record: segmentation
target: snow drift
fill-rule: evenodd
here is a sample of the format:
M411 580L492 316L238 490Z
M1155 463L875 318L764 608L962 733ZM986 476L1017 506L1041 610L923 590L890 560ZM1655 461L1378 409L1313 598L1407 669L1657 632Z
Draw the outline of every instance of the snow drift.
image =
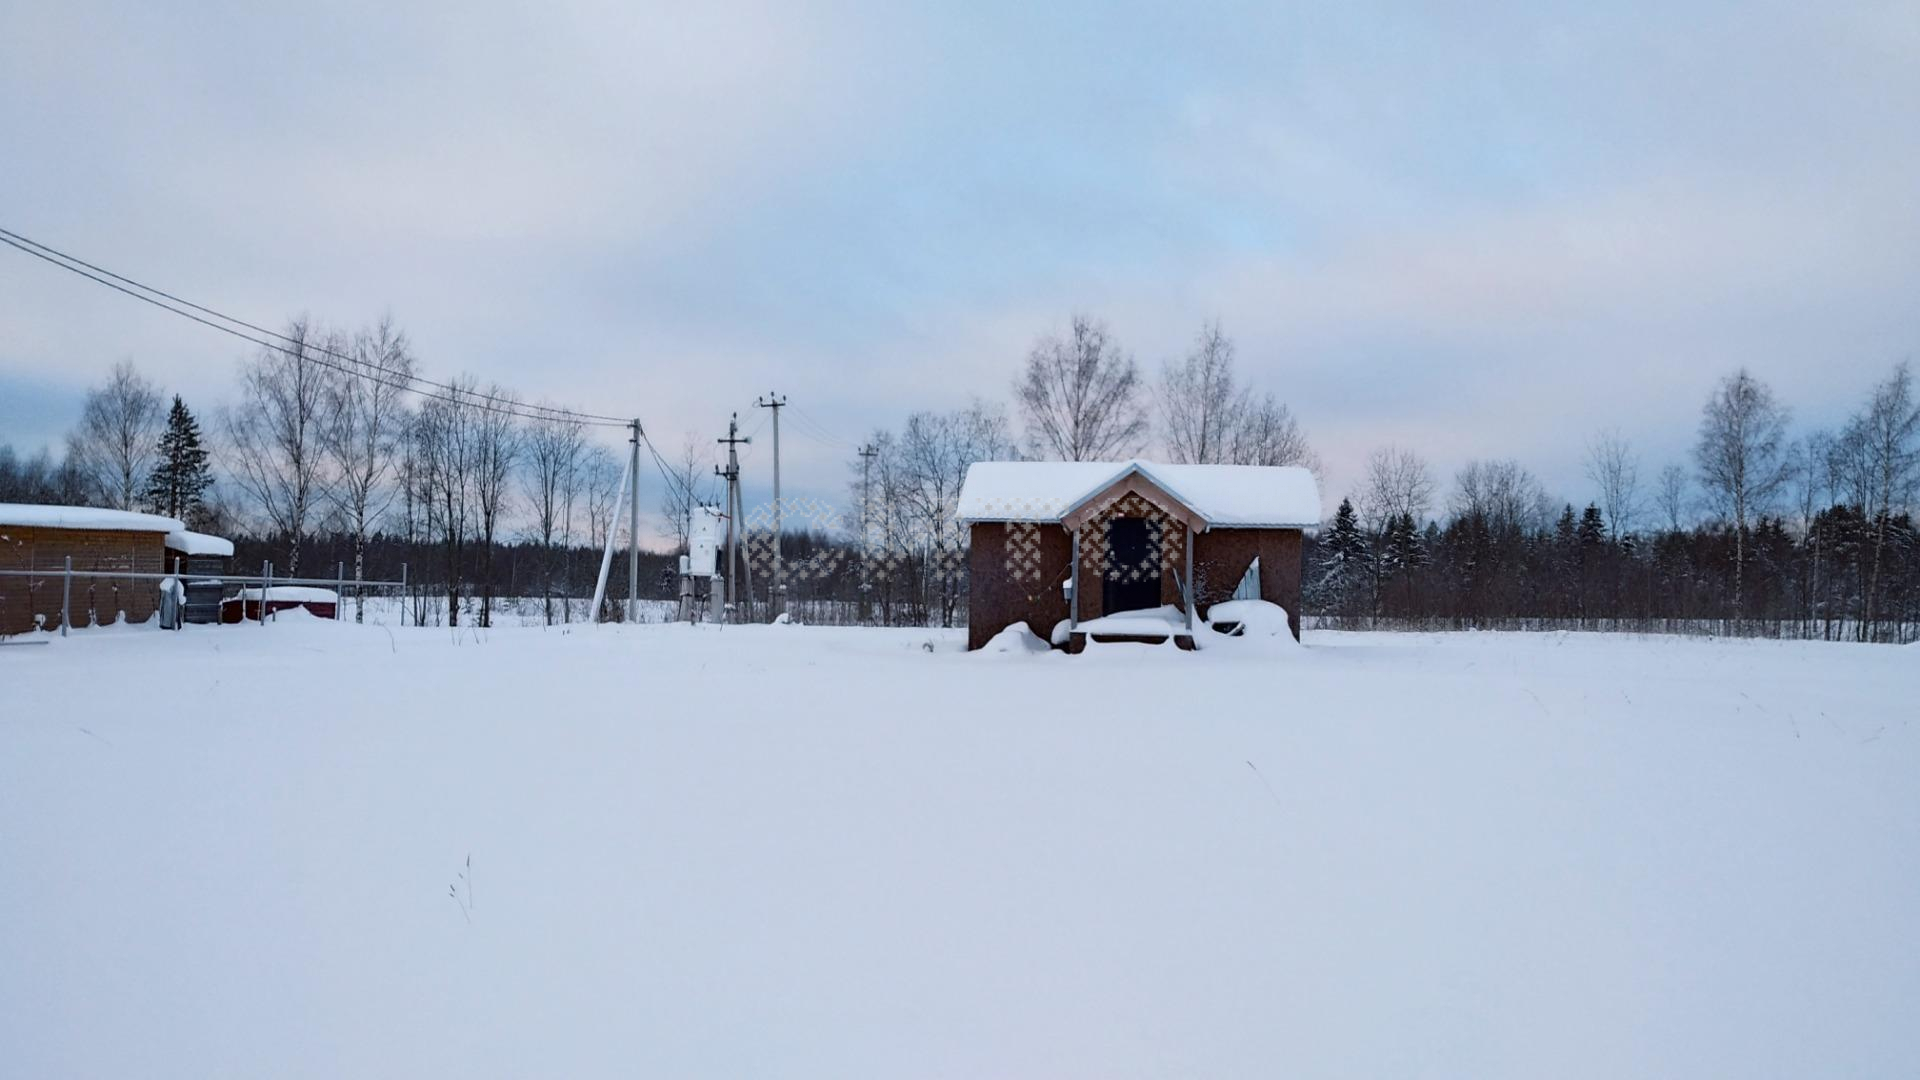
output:
M982 647L981 652L991 654L1012 654L1027 655L1052 652L1051 645L1034 634L1026 622L1020 621L1010 625L991 638Z

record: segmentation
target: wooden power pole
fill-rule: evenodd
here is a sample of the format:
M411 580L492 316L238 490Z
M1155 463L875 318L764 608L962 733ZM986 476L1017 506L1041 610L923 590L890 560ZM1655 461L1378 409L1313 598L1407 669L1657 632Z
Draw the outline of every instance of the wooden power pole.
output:
M730 613L738 598L737 533L737 523L740 519L740 510L738 445L750 443L750 438L737 437L737 412L730 417L728 437L716 440L728 446L728 461L725 467L716 467L715 472L726 480L727 488L727 518L725 580L726 601Z
M783 517L782 513L780 465L779 410L787 404L787 399L771 391L766 397L756 401L756 406L772 409L773 453L773 508L774 512L773 573L770 604L771 616L777 619L785 610L786 590L782 551Z

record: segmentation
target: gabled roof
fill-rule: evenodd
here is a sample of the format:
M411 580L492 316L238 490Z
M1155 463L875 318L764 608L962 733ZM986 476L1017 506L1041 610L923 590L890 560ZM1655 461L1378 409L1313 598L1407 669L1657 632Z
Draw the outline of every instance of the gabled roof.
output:
M0 503L0 526L107 531L151 532L168 533L186 528L180 520L164 516L101 508L30 504Z
M1141 475L1213 527L1264 528L1303 528L1318 525L1321 515L1319 491L1312 473L1301 467L1164 464L1137 460L1122 462L979 462L970 467L958 501L956 517L963 522L1007 521L1057 523L1091 499L1133 474Z

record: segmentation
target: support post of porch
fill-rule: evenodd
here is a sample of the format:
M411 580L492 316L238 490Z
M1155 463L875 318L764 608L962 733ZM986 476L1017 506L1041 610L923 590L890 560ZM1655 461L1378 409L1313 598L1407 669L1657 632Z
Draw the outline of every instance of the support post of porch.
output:
M1073 529L1072 534L1072 561L1070 569L1070 610L1069 615L1070 631L1077 631L1080 609L1080 591L1079 587L1081 552L1080 544L1081 534L1080 529Z
M1195 609L1197 602L1197 587L1194 577L1194 553L1195 533L1189 524L1185 532L1185 622L1188 635L1190 639L1194 633Z

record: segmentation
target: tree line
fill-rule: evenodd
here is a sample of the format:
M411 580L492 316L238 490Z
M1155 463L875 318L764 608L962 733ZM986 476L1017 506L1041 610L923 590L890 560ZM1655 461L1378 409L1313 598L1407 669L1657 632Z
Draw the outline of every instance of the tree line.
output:
M349 580L368 580L369 553L385 548L382 574L397 575L395 554L405 552L422 621L489 625L505 578L514 592L539 598L548 621L567 621L585 614L578 604L613 522L620 470L611 450L589 439L584 422L560 417L524 418L510 392L463 375L432 395L410 393L416 362L406 333L389 318L352 332L296 317L277 336L283 345L264 349L240 362L237 400L220 411L211 437L179 395L163 409L161 392L127 360L88 393L59 460L46 450L26 459L0 446L0 501L93 505L166 514L199 529L239 538L238 559L258 554L273 561L276 576L334 578L339 563L314 560L316 544L343 557ZM500 564L507 547L517 550L510 576Z
M1364 480L1308 545L1306 609L1331 625L1448 628L1551 627L1680 631L1900 642L1920 638L1920 537L1912 514L1920 488L1920 412L1909 364L1899 363L1838 429L1789 438L1790 413L1767 385L1743 369L1723 379L1704 404L1690 462L1667 465L1648 482L1630 445L1615 432L1602 432L1589 444L1586 465L1595 496L1584 508L1549 497L1540 481L1515 460L1470 462L1456 474L1445 506L1435 506L1438 487L1425 461L1406 448L1386 447L1370 457Z
M1912 514L1920 481L1920 424L1909 366L1898 364L1839 428L1789 437L1791 414L1764 383L1743 369L1723 379L1703 406L1692 455L1650 474L1617 429L1597 433L1586 448L1590 499L1557 499L1517 460L1473 461L1458 469L1445 491L1417 450L1392 444L1370 455L1361 481L1307 545L1305 613L1339 625L1640 627L1894 640L1913 637L1920 584ZM271 558L286 577L349 562L351 578L392 576L405 555L423 620L489 625L500 596L534 598L549 622L580 618L618 503L619 460L577 420L525 417L508 390L463 376L418 400L406 391L417 365L408 336L388 318L351 332L299 318L240 367L238 397L207 431L179 396L167 400L127 361L89 393L62 455L23 457L0 445L0 500L75 503L153 510L241 540L243 557ZM968 465L986 459L1112 460L1147 454L1170 462L1321 466L1290 406L1240 379L1235 343L1216 322L1202 327L1186 350L1149 373L1101 321L1083 315L1035 341L1009 381L1007 399L977 398L955 409L912 412L898 428L876 428L849 461L845 502L810 517L790 498L781 545L793 601L835 620L951 626L965 621L967 535L953 515ZM712 484L713 442L689 434L667 474L661 510L681 550L701 482ZM676 593L671 553L645 559L641 595L670 600ZM770 522L741 522L745 548L771 553ZM624 560L614 560L612 595L624 595ZM763 601L766 581L746 582Z

